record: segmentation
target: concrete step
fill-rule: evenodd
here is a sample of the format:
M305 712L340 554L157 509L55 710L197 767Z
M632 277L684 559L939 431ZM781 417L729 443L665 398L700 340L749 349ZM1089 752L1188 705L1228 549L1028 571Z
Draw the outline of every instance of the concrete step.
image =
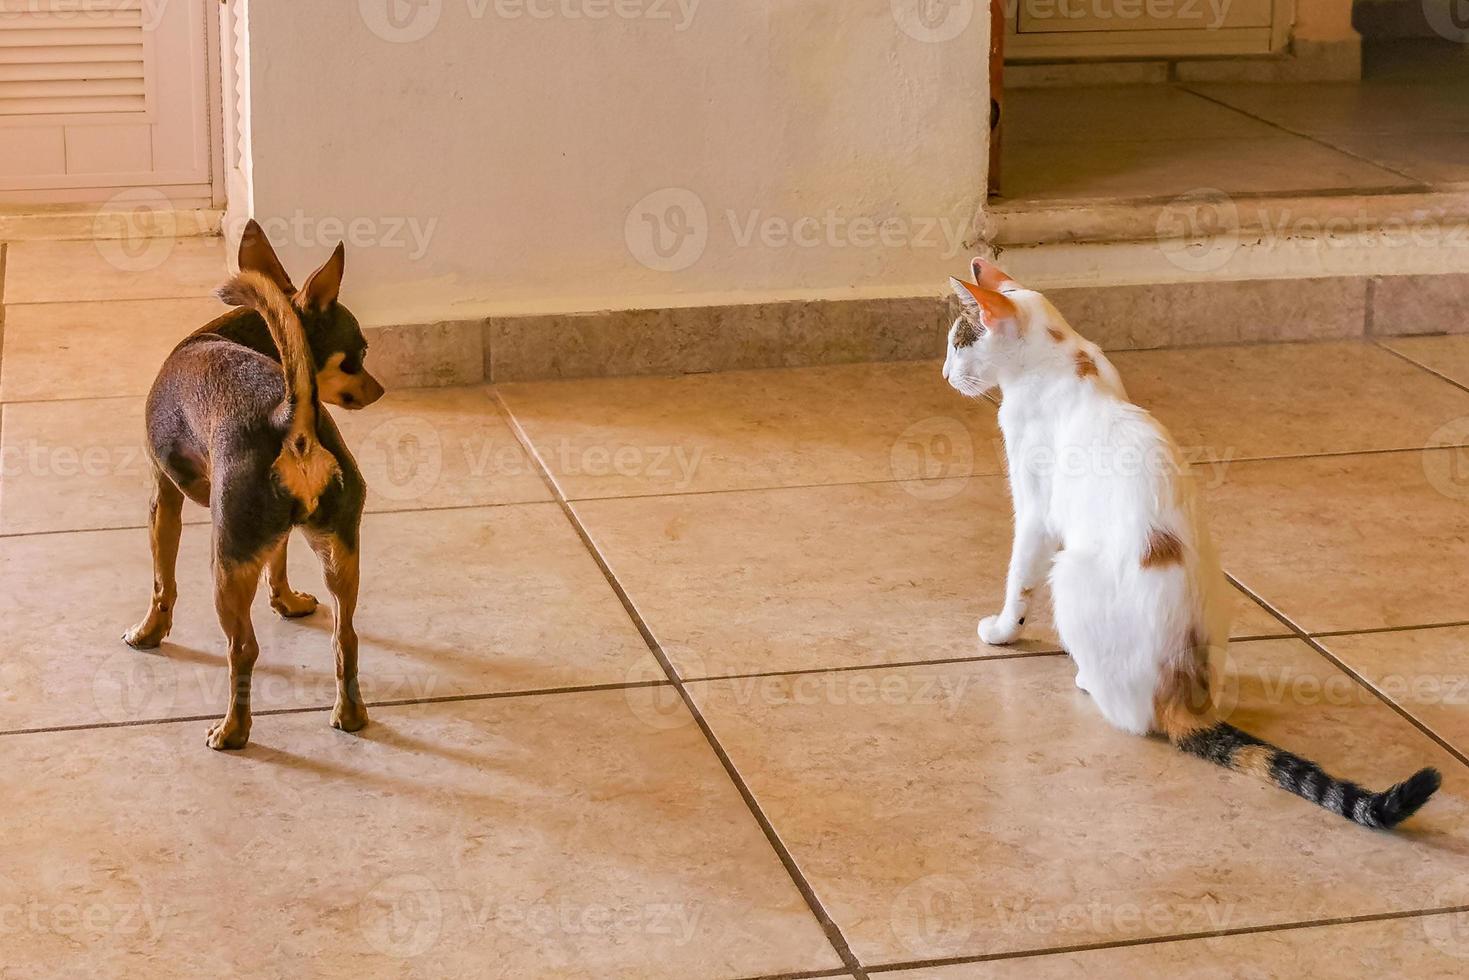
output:
M207 237L220 235L224 213L222 209L177 207L156 191L139 189L121 192L105 205L20 205L0 206L0 240L7 242Z
M1168 200L997 206L989 213L986 234L994 257L1017 279L1047 293L1078 330L1115 349L1240 341L1272 341L1451 332L1469 329L1464 313L1469 294L1469 191L1233 197L1205 189Z

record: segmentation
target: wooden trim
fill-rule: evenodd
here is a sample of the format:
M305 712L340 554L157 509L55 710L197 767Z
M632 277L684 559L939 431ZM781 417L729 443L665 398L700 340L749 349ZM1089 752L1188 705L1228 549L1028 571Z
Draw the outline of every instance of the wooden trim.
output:
M1004 50L1006 37L1004 4L1003 0L990 0L991 16L989 53L990 115L988 176L987 182L989 195L1000 193L1002 147Z
M211 203L218 208L225 203L225 144L227 129L224 102L225 98L224 59L230 55L223 49L229 32L224 29L230 15L226 2L221 2L204 16L206 64L206 131L209 142L209 178L211 186Z
M1296 0L1275 0L1273 8L1273 16L1270 41L1271 51L1277 53L1285 51L1289 45L1295 21L1296 9Z

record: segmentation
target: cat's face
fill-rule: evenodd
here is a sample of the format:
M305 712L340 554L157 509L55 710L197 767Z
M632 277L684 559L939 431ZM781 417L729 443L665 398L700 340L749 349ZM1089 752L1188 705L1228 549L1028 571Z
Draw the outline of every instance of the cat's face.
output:
M943 375L952 387L966 396L980 397L998 385L996 338L982 323L977 323L962 315L954 321L949 331Z
M961 313L949 330L944 377L958 392L971 397L981 396L998 385L1004 366L1017 355L1020 311L1007 296L997 290L951 278L950 284L961 303ZM976 273L981 270L976 260ZM983 282L986 276L976 275Z

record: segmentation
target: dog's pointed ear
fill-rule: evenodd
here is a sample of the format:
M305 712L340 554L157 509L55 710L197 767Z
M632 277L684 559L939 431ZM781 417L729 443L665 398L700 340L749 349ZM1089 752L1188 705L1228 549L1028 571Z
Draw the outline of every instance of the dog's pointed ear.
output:
M251 271L265 275L288 295L295 293L295 288L279 260L272 246L260 225L252 218L247 222L241 239L238 257L238 264L240 272Z
M1007 287L1014 287L1019 285L1015 280L993 263L981 257L977 257L972 260L972 270L976 283L987 290L1002 291Z
M301 290L298 299L301 308L325 313L337 302L344 272L345 254L344 243L339 242L331 257L308 278Z
M1001 293L951 277L950 282L951 287L961 303L964 318L976 326L1001 333L1013 333L1017 330L1019 312L1014 302Z

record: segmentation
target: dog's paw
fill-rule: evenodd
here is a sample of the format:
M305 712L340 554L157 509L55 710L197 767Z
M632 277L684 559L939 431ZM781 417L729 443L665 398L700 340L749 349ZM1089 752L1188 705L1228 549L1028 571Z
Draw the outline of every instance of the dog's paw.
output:
M249 726L233 723L231 719L226 718L209 729L206 738L206 745L210 748L216 750L236 750L244 748L249 740Z
M122 636L123 642L136 650L150 650L159 647L169 631L167 627L155 624L150 620L146 620L127 631Z
M331 727L346 732L356 732L361 730L368 724L368 715L366 707L360 701L339 699L333 709L330 722Z
M1006 619L997 615L987 617L980 621L978 628L978 635L982 642L989 645L1004 645L1012 643L1019 638L1021 631L1021 625L1013 619Z
M292 591L271 595L270 602L272 609L283 618L299 618L311 615L317 609L318 601L313 595Z

